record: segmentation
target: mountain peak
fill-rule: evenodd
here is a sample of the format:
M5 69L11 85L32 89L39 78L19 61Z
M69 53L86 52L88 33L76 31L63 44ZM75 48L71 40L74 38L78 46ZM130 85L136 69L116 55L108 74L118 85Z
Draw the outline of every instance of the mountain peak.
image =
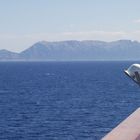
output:
M3 52L11 52L5 49L1 49L0 51Z

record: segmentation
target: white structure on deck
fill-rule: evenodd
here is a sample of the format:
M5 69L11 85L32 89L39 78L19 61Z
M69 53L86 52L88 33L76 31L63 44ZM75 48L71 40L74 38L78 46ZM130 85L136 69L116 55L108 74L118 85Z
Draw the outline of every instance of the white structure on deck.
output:
M127 70L123 71L132 79L138 84L140 85L140 64L135 64L131 65Z
M140 140L140 108L139 108L126 119L115 128L109 133L104 137L103 136L102 140ZM138 84L140 85L140 64L135 64L131 65L128 69L124 71L126 74Z

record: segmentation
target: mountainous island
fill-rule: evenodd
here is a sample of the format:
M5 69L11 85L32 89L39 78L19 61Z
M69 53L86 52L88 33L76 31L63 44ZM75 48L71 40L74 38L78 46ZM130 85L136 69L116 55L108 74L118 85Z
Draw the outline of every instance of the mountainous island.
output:
M19 53L12 52L4 49L0 51L0 61L71 61L94 60L140 60L140 42L136 41L126 40L121 40L110 42L98 41L88 40L80 41L73 40L69 41L63 41L53 42L41 41L36 43L27 49Z

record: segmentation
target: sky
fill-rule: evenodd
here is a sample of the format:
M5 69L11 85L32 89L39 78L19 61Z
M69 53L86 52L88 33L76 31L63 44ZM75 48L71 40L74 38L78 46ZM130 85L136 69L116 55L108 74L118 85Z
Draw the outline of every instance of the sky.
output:
M7 49L11 51L20 52L25 49L29 47L35 43L39 41L52 41L75 40L94 40L111 41L123 39L128 39L140 41L140 0L0 0L0 49Z

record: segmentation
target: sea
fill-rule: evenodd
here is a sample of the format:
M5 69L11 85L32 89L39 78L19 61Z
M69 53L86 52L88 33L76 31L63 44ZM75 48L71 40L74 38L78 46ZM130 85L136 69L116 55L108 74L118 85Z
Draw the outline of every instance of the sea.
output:
M104 136L140 106L140 87L124 74L124 69L128 68L131 64L140 62L124 61L105 61L83 62L77 62L0 62L0 140L99 140Z

